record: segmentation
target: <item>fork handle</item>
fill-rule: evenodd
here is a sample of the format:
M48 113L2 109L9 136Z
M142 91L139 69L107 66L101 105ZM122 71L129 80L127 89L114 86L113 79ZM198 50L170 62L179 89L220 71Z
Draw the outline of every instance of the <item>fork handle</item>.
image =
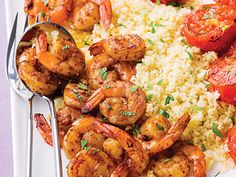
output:
M62 164L61 156L60 141L59 143L58 127L57 120L55 111L55 107L53 99L48 98L47 100L49 105L51 116L52 135L53 141L54 154L54 158L56 170L56 177L63 177Z
M28 112L27 127L28 125L27 130L27 160L26 164L27 162L26 169L26 177L32 177L32 162L33 154L32 156L33 148L33 121L32 104L32 98L34 97L32 97L28 99L28 104L27 109Z

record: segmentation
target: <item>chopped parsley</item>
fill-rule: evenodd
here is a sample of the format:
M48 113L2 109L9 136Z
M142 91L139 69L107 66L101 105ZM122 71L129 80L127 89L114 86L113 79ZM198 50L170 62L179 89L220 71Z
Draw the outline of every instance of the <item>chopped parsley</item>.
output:
M132 86L130 90L133 92L136 92L138 90L138 86L137 85L133 85L135 86Z
M204 151L202 152L206 151L206 148L204 144L201 144L201 148L200 146L201 150L202 151Z
M193 111L196 113L203 110L203 108L198 106L194 106Z
M188 51L186 49L185 51L188 55L190 60L194 59L193 58L192 54Z
M169 101L174 101L174 97L172 95L168 95L165 101L165 105L167 105L171 102Z
M235 125L235 120L234 116L231 116L230 119L233 125Z
M157 83L157 85L161 86L163 82L163 79L160 79Z
M186 39L183 38L181 41L183 44L187 45L187 43Z
M159 24L155 24L155 26L161 27L165 27L166 25L161 24L157 23Z
M162 39L159 40L163 43L166 42Z
M118 23L118 26L121 27L126 27L124 24L120 23Z
M157 129L161 131L164 131L165 128L161 125L159 124L157 124Z
M165 118L169 118L170 116L165 110L161 109L160 109L159 113L165 117Z
M73 93L76 95L76 99L77 98L81 101L83 101L83 98L76 89L73 89Z
M82 83L78 83L80 84L77 84L78 88L82 89L83 90L88 90L88 87Z
M154 45L155 44L153 40L149 39L147 39L147 40L150 45Z
M214 134L221 138L223 138L224 137L220 130L218 128L218 124L214 123L212 125L212 130Z
M43 19L46 15L45 12L41 12L41 16Z
M155 27L153 21L151 21L149 25L151 28L151 33L155 33L156 32Z
M83 140L83 138L80 142L82 150L83 149L85 149L88 142L87 140Z
M103 103L104 103L107 108L107 109L111 110L113 108L107 103L106 99Z
M102 122L107 122L107 118L105 117L100 118L102 119Z
M66 50L70 48L70 46L68 45L64 45L63 48L63 50Z
M84 45L90 45L89 42L90 39L88 37L85 41L84 39Z
M107 78L107 68L105 67L100 69L99 68L100 76L100 77L102 80L106 80Z
M106 89L113 88L111 86L107 85L105 87Z
M146 100L149 101L153 98L153 94L150 94L146 96Z
M136 135L140 134L140 126L137 124L135 124L133 128L133 131L134 135L138 136Z
M132 116L136 115L136 113L131 111L122 111L121 114L123 116Z
M206 81L203 81L203 82L207 89L208 88L210 87L210 82Z

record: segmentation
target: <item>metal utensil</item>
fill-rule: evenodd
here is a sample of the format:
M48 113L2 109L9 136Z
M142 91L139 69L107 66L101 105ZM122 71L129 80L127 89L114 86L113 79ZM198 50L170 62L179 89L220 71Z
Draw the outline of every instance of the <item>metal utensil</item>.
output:
M33 118L32 111L32 100L34 95L26 88L19 78L17 74L17 71L15 61L15 59L16 37L18 21L18 13L17 13L15 18L10 36L10 37L7 50L6 65L6 69L7 77L12 89L27 103L27 154L27 162L26 169L27 169L26 173L26 177L31 177L32 171L32 156L33 134L33 125L32 116ZM26 17L25 22L24 31L27 25L28 17Z
M54 157L56 169L56 175L57 177L61 177L63 176L62 169L62 163L61 159L60 146L58 133L58 129L56 116L54 102L53 100L53 96L48 96L42 95L38 93L33 92L32 90L25 85L26 89L27 87L29 91L30 89L31 94L39 96L47 101L50 109L51 117L51 122L53 137ZM75 44L75 42L73 38L67 30L61 26L57 24L48 21L46 22L39 22L33 25L27 29L20 41L17 47L17 51L21 49L23 43L24 43L31 40L34 35L36 31L40 29L49 29L52 31L57 31L60 33L59 36L64 38L65 39L69 40ZM16 68L18 67L16 66L15 66ZM16 60L16 56L15 59ZM16 65L16 61L15 62Z

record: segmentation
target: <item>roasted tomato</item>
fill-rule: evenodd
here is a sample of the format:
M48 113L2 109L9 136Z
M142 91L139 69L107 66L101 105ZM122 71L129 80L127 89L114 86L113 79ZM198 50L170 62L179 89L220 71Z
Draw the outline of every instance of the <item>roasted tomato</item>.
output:
M202 6L197 10L188 15L184 23L183 32L189 44L200 48L204 51L214 51L218 52L223 50L227 48L233 42L236 37L236 9L232 8L232 7L220 4L207 4Z
M210 65L210 69L208 75L208 79L212 86L214 90L217 90L220 94L220 99L225 102L231 104L236 105L236 59L233 55L232 57L228 57L222 58L216 60Z
M179 3L183 3L187 0L160 0L160 3L165 4L167 4L173 2ZM155 3L159 0L150 0Z
M215 2L224 4L229 5L230 5L236 8L236 0L215 0Z
M231 157L234 161L236 164L236 125L233 126L233 127L229 129L228 134L228 144L229 152Z

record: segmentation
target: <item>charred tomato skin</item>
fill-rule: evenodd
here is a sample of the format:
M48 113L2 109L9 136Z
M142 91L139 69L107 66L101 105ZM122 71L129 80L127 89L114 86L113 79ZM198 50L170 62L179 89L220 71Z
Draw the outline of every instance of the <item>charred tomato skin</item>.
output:
M200 48L204 51L214 51L218 52L223 50L230 46L231 43L235 40L236 36L236 9L230 7L225 5L219 4L204 4L197 10L188 15L184 23L183 29L183 33L187 40L189 44Z

